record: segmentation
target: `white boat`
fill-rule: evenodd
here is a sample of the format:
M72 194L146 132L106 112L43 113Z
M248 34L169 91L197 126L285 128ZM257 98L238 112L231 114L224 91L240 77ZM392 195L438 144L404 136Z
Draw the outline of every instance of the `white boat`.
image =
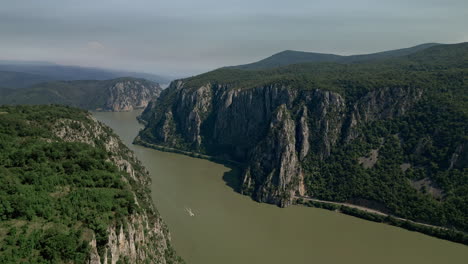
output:
M190 216L194 216L195 215L192 211L191 209L186 207L185 209Z

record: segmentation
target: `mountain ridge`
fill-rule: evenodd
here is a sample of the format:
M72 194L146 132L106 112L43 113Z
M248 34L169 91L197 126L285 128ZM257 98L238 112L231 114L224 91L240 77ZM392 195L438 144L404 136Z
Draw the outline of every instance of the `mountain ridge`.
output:
M444 44L434 43L425 43L413 47L379 52L366 54L348 55L339 55L328 53L304 52L305 51L286 50L275 54L259 61L247 64L227 67L227 68L246 69L254 70L255 69L267 69L301 63L320 62L331 62L352 63L396 57L404 56L435 46Z
M168 83L172 78L154 74L128 71L107 69L95 67L87 67L79 66L63 65L52 63L33 62L9 61L0 61L0 71L30 74L41 76L44 79L52 81L87 80L106 80L125 77L141 78L160 83ZM13 86L9 88L17 88Z

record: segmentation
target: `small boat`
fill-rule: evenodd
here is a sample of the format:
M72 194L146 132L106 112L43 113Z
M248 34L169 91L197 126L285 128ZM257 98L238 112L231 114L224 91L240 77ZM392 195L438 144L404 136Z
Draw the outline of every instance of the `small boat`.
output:
M192 211L191 209L186 207L185 209L190 216L195 216L195 215Z

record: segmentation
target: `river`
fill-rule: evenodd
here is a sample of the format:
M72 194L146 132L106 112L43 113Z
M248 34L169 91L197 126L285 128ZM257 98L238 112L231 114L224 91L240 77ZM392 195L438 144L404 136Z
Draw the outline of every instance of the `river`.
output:
M135 118L141 111L117 113L101 112L93 114L96 118L111 127L136 154L150 172L152 179L152 196L157 208L171 231L173 243L178 253L190 264L224 264L253 263L264 264L307 263L330 264L344 263L353 264L384 264L411 263L464 264L468 263L468 247L463 245L439 239L387 225L372 222L326 210L299 206L280 208L272 205L257 203L250 198L235 192L231 186L235 186L239 174L237 170L209 161L172 153L166 153L130 144L141 127Z

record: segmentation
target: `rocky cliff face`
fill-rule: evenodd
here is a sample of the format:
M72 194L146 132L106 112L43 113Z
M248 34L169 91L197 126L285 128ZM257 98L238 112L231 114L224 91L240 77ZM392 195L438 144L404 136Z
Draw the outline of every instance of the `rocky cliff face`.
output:
M99 111L130 111L134 109L143 108L147 106L150 101L158 97L162 90L159 84L147 80L127 77L109 80L65 81L58 81L41 83L26 88L13 90L9 91L4 89L1 91L0 104L30 104L34 105L45 104L59 104L72 106L88 110Z
M160 145L187 149L236 160L245 164L242 192L253 196L256 200L286 206L290 204L294 196L304 194L302 163L310 154L319 159L328 157L335 145L350 142L359 135L359 127L373 120L392 118L403 114L421 98L422 90L409 87L384 88L369 92L353 102L349 102L339 93L317 89L313 90L294 89L283 85L271 85L247 89L234 89L229 85L210 83L197 87L185 87L184 81L173 82L168 90L163 93L160 98L146 109L142 116L149 124L140 135L142 139Z
M120 80L110 86L107 91L108 95L103 110L108 111L130 111L135 109L144 108L148 105L149 101L157 98L162 90L159 84L145 81L137 80Z
M107 228L108 239L104 245L99 245L94 237L90 242L91 252L88 263L93 264L105 264L110 263L114 264L121 260L127 263L180 263L181 261L175 254L170 242L170 233L158 213L152 202L148 189L150 179L147 172L133 154L109 128L99 122L89 115L91 122L87 123L74 120L62 119L55 123L54 134L63 140L71 142L80 142L92 145L103 144L106 150L113 155L109 158L122 172L126 172L123 181L128 183L134 195L134 201L139 209L118 223L111 224Z

